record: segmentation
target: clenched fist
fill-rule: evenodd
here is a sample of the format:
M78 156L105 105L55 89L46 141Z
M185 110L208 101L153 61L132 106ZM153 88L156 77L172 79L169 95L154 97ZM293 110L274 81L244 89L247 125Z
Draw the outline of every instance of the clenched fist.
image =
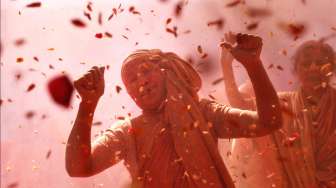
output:
M104 92L105 83L104 82L104 67L97 68L99 67L94 66L86 74L74 82L74 86L75 88L78 92L82 99L82 101L89 102L97 102Z
M236 40L237 44L234 48L231 44L227 43L224 43L223 46L229 50L234 57L236 59L247 68L253 66L253 64L260 61L260 55L262 48L262 40L260 37L246 34L240 34L240 33L236 35Z

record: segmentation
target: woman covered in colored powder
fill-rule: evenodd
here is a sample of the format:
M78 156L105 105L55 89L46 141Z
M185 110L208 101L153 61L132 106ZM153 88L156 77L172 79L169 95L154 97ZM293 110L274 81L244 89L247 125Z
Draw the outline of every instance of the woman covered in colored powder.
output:
M139 50L127 57L123 64L121 74L128 93L142 110L142 115L126 121L119 121L91 144L90 133L94 111L100 97L104 91L104 69L95 67L74 83L82 99L74 126L69 137L66 152L66 168L69 175L73 177L86 177L94 175L108 168L122 160L131 174L133 187L143 188L194 188L198 187L231 188L235 187L218 151L217 144L218 138L256 137L266 135L280 128L282 124L282 120L279 102L275 91L270 82L259 58L262 46L261 38L248 35L239 35L239 44L232 49L232 53L244 66L249 74L256 92L257 104L257 112L232 108L206 99L200 99L197 93L201 87L201 79L195 70L186 62L173 53L165 53L158 50Z
M308 41L299 46L293 57L294 63L294 69L300 84L299 88L295 91L278 93L283 112L284 124L281 129L265 137L252 139L256 153L262 153L253 160L250 160L251 164L250 169L258 169L258 173L255 177L250 179L251 183L250 187L264 185L268 186L298 188L318 187L325 188L336 188L336 90L330 86L330 80L336 67L336 58L334 50L323 39L318 41ZM245 109L255 109L255 104L253 98L253 90L247 91L249 87L243 87L246 89L239 90L235 82L232 68L232 64L233 57L227 49L222 48L222 64L226 89L229 101L235 107ZM235 41L231 38L228 34L228 41ZM244 143L248 145L248 140ZM241 150L241 153L247 153ZM254 166L253 163L259 163Z

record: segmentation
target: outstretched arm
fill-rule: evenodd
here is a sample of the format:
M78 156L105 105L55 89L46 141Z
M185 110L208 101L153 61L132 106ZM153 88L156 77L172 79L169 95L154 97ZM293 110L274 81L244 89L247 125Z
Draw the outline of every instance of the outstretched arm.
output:
M122 144L118 142L113 143L114 134L106 133L96 140L95 144L91 145L91 129L93 117L98 101L104 92L104 68L93 67L87 74L75 82L74 85L81 96L82 100L80 104L77 116L75 122L68 139L66 150L66 169L69 175L73 177L87 177L96 174L117 162L114 157L113 151L122 151ZM111 143L107 146L104 146L103 143ZM118 152L119 156L123 154L122 152Z

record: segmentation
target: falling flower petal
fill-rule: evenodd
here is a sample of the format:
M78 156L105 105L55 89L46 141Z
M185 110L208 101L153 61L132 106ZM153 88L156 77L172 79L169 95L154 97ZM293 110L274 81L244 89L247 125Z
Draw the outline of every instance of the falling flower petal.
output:
M26 7L31 8L36 8L41 7L41 2L32 2L34 3L27 4Z
M26 91L26 92L30 92L31 91L35 88L35 83L34 85L33 83L29 85Z
M46 159L49 159L51 155L52 151L50 150L49 150L46 155Z
M226 4L226 7L232 7L236 6L241 3L241 0L237 0L235 1L234 1L230 3Z
M35 116L35 112L33 111L28 111L27 113L26 111L25 117L28 119L30 119L34 117Z
M247 24L247 28L246 26L247 30L250 30L248 31L253 30L257 28L259 23L258 22L254 22L252 23L248 25Z
M19 39L18 39L14 42L15 46L19 47L20 46L24 45L26 43L25 39L21 38Z
M86 25L81 19L75 18L76 19L72 19L71 22L74 26L81 28L87 27L86 26Z
M174 12L176 17L179 17L180 16L182 12L183 6L184 1L182 1L178 2L175 6L175 11Z
M49 93L54 101L54 102L67 108L68 107L69 107L73 91L73 86L69 78L65 75L61 75L49 81L48 85L48 89Z
M96 38L101 39L103 36L103 34L101 33L96 33L95 36Z
M251 7L247 9L246 13L248 16L253 18L258 17L267 17L272 15L272 12L270 10L261 8L251 8Z
M21 63L25 60L21 57L18 57L16 60L17 63Z
M122 89L121 87L117 85L116 88L116 92L119 94Z
M224 25L224 20L222 19L216 19L218 20L211 21L206 24L210 27L211 26L217 26L217 29L222 29Z

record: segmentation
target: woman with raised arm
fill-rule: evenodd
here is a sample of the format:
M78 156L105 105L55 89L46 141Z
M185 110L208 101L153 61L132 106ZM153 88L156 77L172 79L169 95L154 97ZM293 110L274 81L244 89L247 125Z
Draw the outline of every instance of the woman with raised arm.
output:
M330 86L330 79L336 67L336 58L335 53L331 46L322 41L308 41L302 44L297 50L293 58L294 62L294 69L300 83L300 87L296 91L290 92L282 92L278 94L279 96L284 119L284 127L268 136L251 140L257 153L264 153L259 157L263 158L263 162L258 161L258 166L264 166L268 173L273 175L268 178L266 178L267 174L259 173L259 184L261 180L274 179L271 183L277 187L302 188L312 187L331 188L336 188L336 90ZM244 94L239 90L235 82L232 67L233 55L225 48L223 48L221 58L227 95L231 105L239 108L253 110L255 106L253 98L253 91L249 91ZM265 184L260 183L257 187Z
M280 128L282 123L278 98L260 62L259 56L262 48L261 38L248 35L241 35L242 40L231 50L249 72L257 97L257 112L236 109L205 99L200 99L197 93L201 87L201 79L195 70L186 62L173 53L165 53L158 50L139 50L127 57L122 66L121 75L129 95L142 110L142 114L128 121L118 122L91 144L90 135L93 115L99 99L104 91L104 69L94 67L74 84L82 99L74 126L69 137L66 152L66 168L69 175L73 177L86 177L94 175L108 168L122 160L131 174L133 187L142 188L201 188L205 187L224 188L231 188L235 187L218 151L217 144L218 138L230 138L263 136Z

